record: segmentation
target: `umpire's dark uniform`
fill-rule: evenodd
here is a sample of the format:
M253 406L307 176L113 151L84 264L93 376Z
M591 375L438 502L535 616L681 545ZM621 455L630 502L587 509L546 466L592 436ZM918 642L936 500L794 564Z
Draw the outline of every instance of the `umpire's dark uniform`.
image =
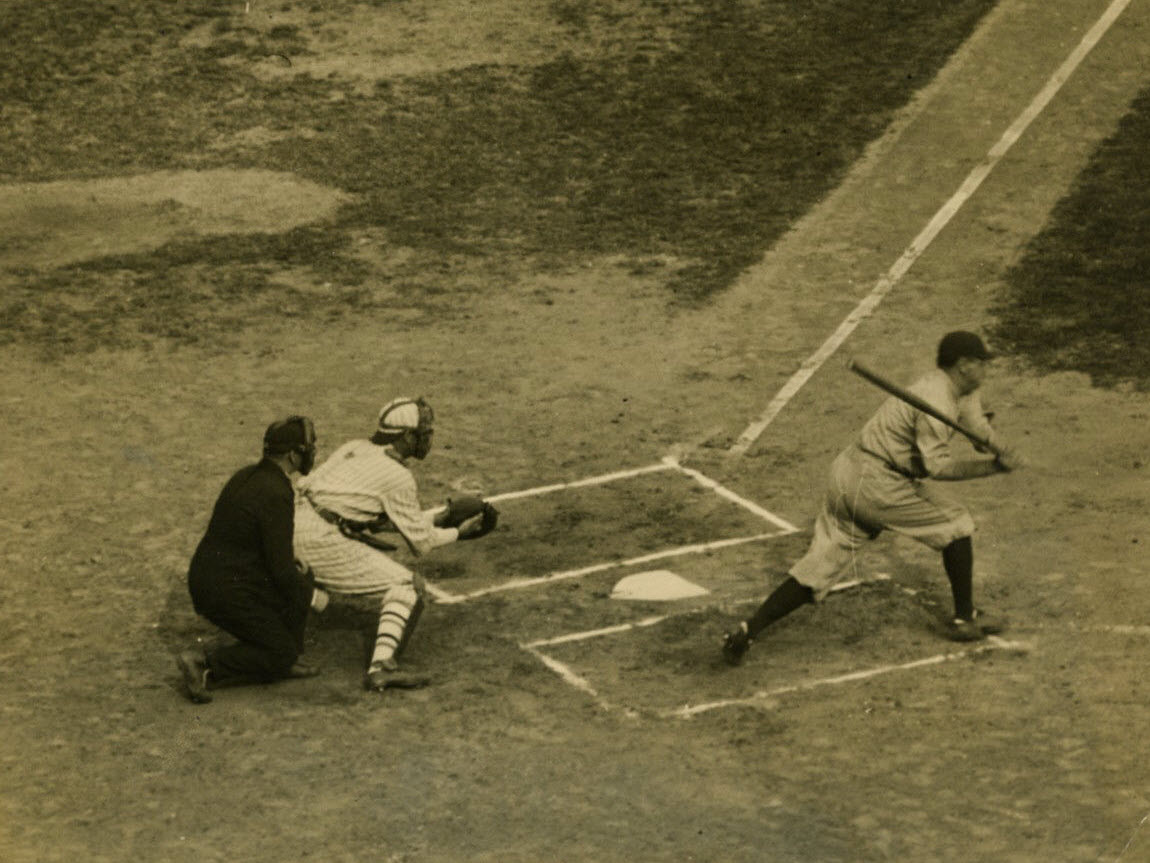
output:
M310 577L299 575L293 553L294 493L290 479L278 465L266 457L257 464L244 467L229 480L217 500L206 532L192 559L187 579L195 611L240 640L237 644L217 648L206 655L207 666L216 685L246 681L269 681L287 677L303 648L304 628L314 585Z

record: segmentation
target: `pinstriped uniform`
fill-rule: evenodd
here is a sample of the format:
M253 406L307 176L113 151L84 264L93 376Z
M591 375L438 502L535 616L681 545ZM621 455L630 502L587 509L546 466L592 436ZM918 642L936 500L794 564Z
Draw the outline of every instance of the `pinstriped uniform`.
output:
M417 555L458 539L458 531L453 528L438 528L432 523L433 513L421 510L414 476L394 450L365 440L353 440L341 446L321 465L299 481L299 499L296 512L295 545L296 555L311 566L319 583L336 592L362 594L389 592L393 588L412 587L412 572L377 549L348 538L316 512L313 503L352 521L371 521L385 514Z

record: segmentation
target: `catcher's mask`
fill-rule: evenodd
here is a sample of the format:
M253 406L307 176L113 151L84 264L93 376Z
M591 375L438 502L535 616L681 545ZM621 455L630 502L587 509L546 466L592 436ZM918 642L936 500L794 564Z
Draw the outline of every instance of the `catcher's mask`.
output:
M263 449L264 455L280 455L293 452L300 456L300 474L307 475L314 465L316 456L316 435L313 422L307 416L293 415L285 419L274 422L267 428L264 437Z
M422 460L429 453L434 432L434 410L421 396L416 399L402 398L391 401L381 409L378 421L377 432L386 438L392 438L411 435L412 456Z

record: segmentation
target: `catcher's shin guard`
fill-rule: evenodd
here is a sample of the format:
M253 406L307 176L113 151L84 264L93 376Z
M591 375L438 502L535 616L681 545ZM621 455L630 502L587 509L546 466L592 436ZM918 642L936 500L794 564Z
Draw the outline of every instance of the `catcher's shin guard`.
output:
M421 607L421 599L414 585L409 583L391 588L384 597L381 606L375 640L370 660L371 665L393 659L407 640L407 632L412 628L413 618L417 618Z
M394 653L395 658L400 658L405 650L418 623L425 604L423 598L419 597L410 611L407 622Z

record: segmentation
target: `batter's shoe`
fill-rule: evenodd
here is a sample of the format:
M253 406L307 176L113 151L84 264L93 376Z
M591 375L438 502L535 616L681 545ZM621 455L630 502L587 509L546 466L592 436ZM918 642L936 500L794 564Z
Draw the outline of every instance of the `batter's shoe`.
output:
M734 666L740 665L753 641L750 637L746 622L742 622L735 630L726 634L722 648L722 655L727 664Z
M990 635L996 635L1004 631L1006 627L1005 621L1001 618L978 609L975 609L970 619L956 618L949 623L947 629L947 635L952 641L964 642L979 641Z
M402 672L394 659L373 662L366 672L364 679L364 688L370 691L381 692L389 688L412 689L423 688L430 684L430 677Z
M209 671L204 654L199 651L185 651L178 656L177 663L182 675L188 698L194 703L207 703L212 701L212 696L208 690L208 683Z
M980 628L985 635L998 635L1005 631L1007 627L1007 620L1001 616L992 614L977 608L974 613L974 621Z

